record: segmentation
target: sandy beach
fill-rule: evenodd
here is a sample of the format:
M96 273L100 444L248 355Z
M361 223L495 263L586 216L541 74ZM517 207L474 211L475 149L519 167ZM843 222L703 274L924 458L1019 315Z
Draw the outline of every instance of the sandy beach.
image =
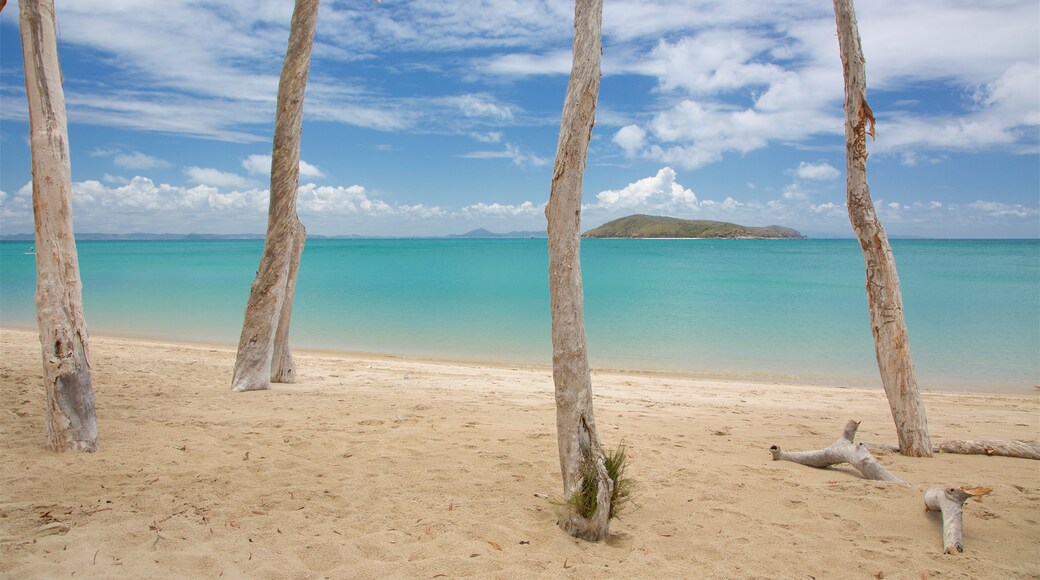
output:
M630 474L638 481L634 504L613 523L610 541L597 544L572 539L555 526L560 487L551 370L326 353L298 353L299 382L263 392L232 394L229 387L234 352L231 348L91 337L93 372L101 451L90 455L54 454L43 449L43 395L39 345L34 332L0 330L0 574L5 578L532 578L1040 578L1040 463L1031 460L941 454L929 460L879 453L881 463L914 485L910 488L864 480L851 468L814 469L770 459L770 444L793 450L822 448L837 438L848 418L862 420L858 440L894 444L895 432L882 390L698 380L675 375L594 374L595 407L601 437L609 447L623 440L631 452ZM928 393L925 397L933 440L1040 437L1039 397ZM939 514L924 512L922 494L929 487L964 484L993 487L993 494L967 503L963 555L943 555Z

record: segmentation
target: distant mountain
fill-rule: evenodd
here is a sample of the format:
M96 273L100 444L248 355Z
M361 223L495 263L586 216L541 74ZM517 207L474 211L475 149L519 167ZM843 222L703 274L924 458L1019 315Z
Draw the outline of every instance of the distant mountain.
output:
M702 220L686 220L669 217L644 215L640 214L617 219L585 232L582 237L589 238L699 238L722 239L797 239L806 237L796 230L781 226L751 227L725 222Z
M463 234L449 235L445 237L452 238L484 239L491 238L547 238L547 233L543 231L515 231L507 233L495 233L482 228L479 228Z

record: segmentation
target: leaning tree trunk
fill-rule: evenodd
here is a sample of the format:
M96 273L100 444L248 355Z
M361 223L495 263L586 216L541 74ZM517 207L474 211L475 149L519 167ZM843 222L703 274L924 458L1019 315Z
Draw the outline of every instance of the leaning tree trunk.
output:
M847 204L851 223L861 246L866 264L866 287L877 362L897 431L899 450L903 455L928 457L932 454L925 409L917 385L909 347L900 287L895 262L886 233L875 212L866 177L866 134L874 135L874 118L865 98L866 86L864 60L852 0L834 0L838 36L845 81L845 126L847 157Z
M303 104L319 4L319 0L297 0L292 19L289 42L279 84L276 121L273 143L269 214L263 256L250 292L233 375L232 390L237 392L269 389L272 376L272 363L275 353L275 336L281 320L291 309L291 290L295 288L296 267L302 247L300 240L303 230L296 213ZM284 345L280 357L289 356L288 347ZM286 320L284 337L287 341L289 324ZM279 367L285 369L284 359Z
M64 96L57 52L54 0L22 0L20 4L20 25L30 122L37 275L36 307L42 352L46 399L45 429L47 446L54 451L97 451L98 441L86 326L84 320L77 252L73 232L71 213L72 182Z
M569 498L582 487L583 477L596 475L598 482L597 509L590 519L571 512L559 524L572 535L592 541L604 539L608 533L610 491L613 483L607 475L593 413L590 370L588 365L583 314L583 295L580 262L580 218L583 174L594 120L600 80L602 0L577 0L575 11L573 66L566 95L549 202L546 208L548 235L553 354L553 373L557 413L558 442L565 498Z

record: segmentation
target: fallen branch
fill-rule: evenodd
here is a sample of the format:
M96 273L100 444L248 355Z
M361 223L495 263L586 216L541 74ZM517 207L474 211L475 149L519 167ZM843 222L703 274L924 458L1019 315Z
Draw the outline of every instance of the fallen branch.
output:
M932 449L933 453L943 453L977 455L998 456L1040 460L1040 441L1020 440L952 440L933 445ZM898 446L885 444L879 444L865 443L869 448L890 451L898 451Z
M856 469L867 479L883 481L891 481L909 486L910 484L895 476L877 461L867 449L866 444L854 444L854 438L860 422L851 419L845 427L841 437L825 449L809 451L784 452L776 445L770 446L770 452L774 460L785 460L816 468L824 468L843 463L847 463Z
M978 497L990 493L993 489L984 487L969 487L963 486L959 488L933 488L926 491L924 495L925 508L929 511L941 511L943 519L943 543L944 553L949 554L963 551L962 537L963 533L962 505L972 497Z

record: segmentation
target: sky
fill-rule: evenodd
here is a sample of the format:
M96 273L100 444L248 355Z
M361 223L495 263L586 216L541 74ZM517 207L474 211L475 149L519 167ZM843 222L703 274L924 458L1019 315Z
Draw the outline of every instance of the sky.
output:
M298 214L312 235L437 236L484 228L498 232L543 229L570 61L574 3L557 0L337 0L321 3L304 109ZM793 227L811 236L853 236L846 209L842 71L831 3L817 0L605 0L603 77L584 183L582 229L635 213ZM80 233L262 233L266 226L271 145L278 82L293 5L288 0L94 0L58 3L59 47L69 122L75 230ZM856 5L866 63L867 97L877 119L877 139L869 145L868 179L879 216L891 236L1040 238L1040 4L1034 0L873 0ZM31 174L27 113L16 1L12 0L0 15L0 234L32 232Z

